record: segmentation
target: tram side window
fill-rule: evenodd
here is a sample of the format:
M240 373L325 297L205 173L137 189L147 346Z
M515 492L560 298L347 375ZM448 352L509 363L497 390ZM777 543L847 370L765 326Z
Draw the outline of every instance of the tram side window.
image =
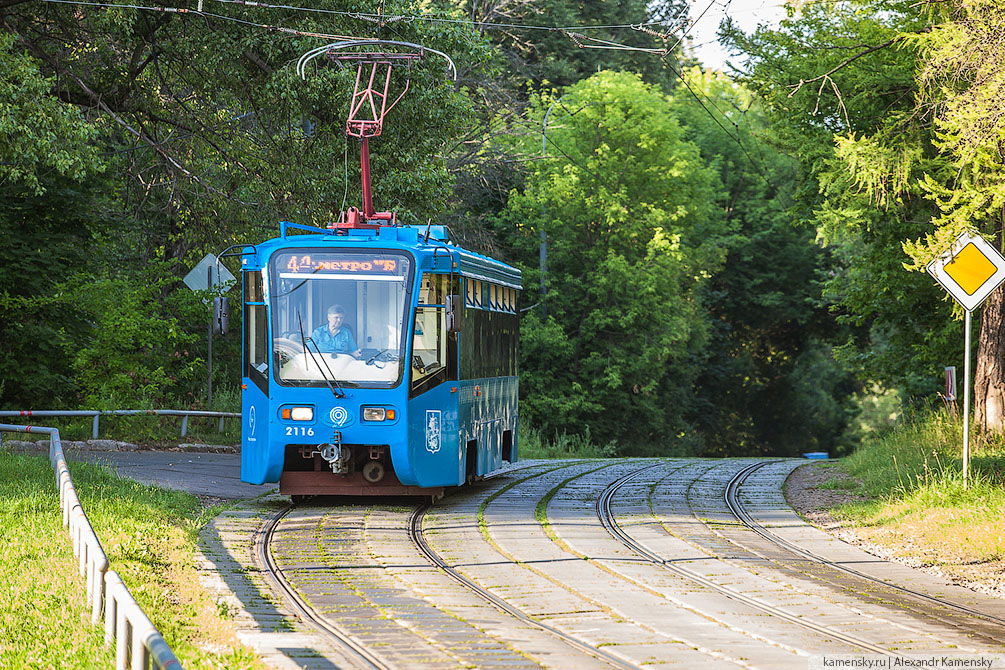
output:
M412 345L411 372L411 385L412 395L416 395L447 379L447 366L448 362L445 312L443 308L418 307L416 311Z
M519 338L519 318L517 314L483 309L473 309L466 312L464 329L460 334L460 374L462 379L477 379L501 376L514 376L518 374L518 363L517 350Z
M245 360L245 376L267 393L268 367L268 333L266 305L262 302L262 276L260 271L246 271L244 275L245 303L244 308L245 340L244 344Z
M460 292L459 278L455 276L453 286L448 286L448 275L429 274L422 278L418 295L412 341L412 350L410 363L411 375L410 396L415 396L444 381L457 379L456 361L457 333L447 333L445 307L446 295Z

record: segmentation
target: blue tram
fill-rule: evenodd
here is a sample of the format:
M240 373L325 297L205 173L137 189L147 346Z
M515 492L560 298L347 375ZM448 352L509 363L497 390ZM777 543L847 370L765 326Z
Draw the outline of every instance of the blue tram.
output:
M278 237L242 250L244 324L241 477L251 483L279 482L280 492L296 498L311 495L440 495L444 487L464 484L517 458L518 393L517 368L519 270L449 243L443 226L339 226L323 229L283 222Z

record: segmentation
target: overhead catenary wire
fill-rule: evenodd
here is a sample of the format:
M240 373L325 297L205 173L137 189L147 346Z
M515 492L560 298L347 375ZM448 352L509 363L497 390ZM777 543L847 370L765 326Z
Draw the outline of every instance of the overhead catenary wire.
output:
M419 14L378 14L363 12L356 12L260 2L249 0L213 0L222 4L232 4L269 9L276 9L343 16L381 22L418 21L473 26L486 29L519 29L556 32L574 30L607 30L622 29L643 30L643 28L666 25L664 21L655 21L640 23L589 25L548 26L542 25L465 20Z
M666 21L656 21L637 23L595 25L591 24L560 26L552 26L529 24L489 22L449 18L418 14L377 14L266 3L249 0L213 0L219 3L266 9L274 9L334 15L381 23L392 23L404 21L416 21L470 26L485 29L516 29L565 33L573 31L628 29L648 33L647 29L668 25ZM327 39L354 40L367 39L356 36L320 33L298 30L281 26L256 22L197 9L83 0L39 0L44 3L63 4L125 9L208 17L301 36L319 37Z
M743 144L738 135L731 134L722 123L705 104L686 79L681 71L674 67L664 59L666 65L680 80L686 89L702 108L728 137L737 143L750 164L768 185L773 187L774 185L768 177L764 169L754 161L752 157ZM708 103L715 108L723 118L727 118L725 114L709 99ZM735 129L739 131L739 124L733 123ZM705 97L703 93L701 97Z
M586 30L598 30L631 29L652 35L654 26L667 26L665 21L629 24L562 26L551 26L481 22L424 15L385 15L270 4L251 0L214 0L220 3L267 9L292 10L343 16L378 23L382 26L403 21L419 21L460 25L488 29L509 29L540 30L559 33L570 39L578 48L588 49L632 51L664 55L676 48L680 40L671 48L646 48L590 37L576 32ZM83 0L40 0L46 3L75 5L138 10L210 18L241 24L269 31L279 32L296 36L348 41L366 41L372 38L298 30L283 26L256 22L229 16L194 9ZM678 27L657 38L666 40Z
M459 19L449 19L424 15L384 15L300 7L259 2L252 0L213 0L218 3L239 5L270 9L277 9L341 15L353 18L379 19L389 22L404 20L425 21L491 28L541 30L566 34L581 30L602 29L630 29L639 30L646 27L667 25L665 21L631 24L563 26L545 26L529 24L512 24L481 22ZM362 43L378 41L373 38L368 38L297 30L283 26L260 23L222 15L184 8L103 2L87 0L40 0L47 3L117 8L207 17L291 35ZM771 184L762 168L754 161L738 136L733 135L711 111L692 88L682 73L666 61L667 56L672 52L718 0L711 0L698 18L691 22L673 47L661 49L646 49L592 38L598 45L579 45L585 48L599 48L638 51L660 55L668 67L681 81L691 95L727 136L738 144L749 162L766 182ZM314 56L324 52L332 45L327 45L310 51ZM723 9L728 9L731 0L727 0ZM829 0L815 0L822 3Z
M169 13L181 16L191 16L211 18L245 25L261 29L297 36L333 40L357 40L365 38L336 34L319 33L308 31L302 31L282 26L259 23L237 18L193 9L131 4L122 4L107 2L98 2L87 0L39 0L48 4L63 4L98 7L113 9L130 9L160 13Z

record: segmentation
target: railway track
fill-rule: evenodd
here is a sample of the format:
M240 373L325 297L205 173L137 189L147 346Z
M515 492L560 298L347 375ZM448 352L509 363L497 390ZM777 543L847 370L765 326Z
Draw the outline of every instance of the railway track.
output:
M813 563L851 576L864 583L904 596L901 601L910 606L921 614L945 620L941 615L942 611L948 610L992 624L996 628L978 626L974 632L992 639L1000 640L1005 632L1005 619L950 600L934 597L926 593L887 581L837 561L831 560L790 542L759 523L747 510L740 499L739 490L750 475L774 461L764 461L749 465L738 472L727 482L723 496L725 503L731 512L742 525L770 544L792 555ZM954 621L946 621L950 625L959 625Z
M512 504L535 499L537 505L528 509L528 525L537 526L553 549L541 555L526 546L512 544L512 531L508 549L492 544L504 558L527 569L530 573L564 589L569 594L581 599L585 608L596 607L614 622L618 634L641 640L663 652L662 656L647 655L643 649L625 650L638 665L671 661L690 667L730 667L735 668L790 667L791 661L807 654L783 642L779 643L741 623L718 620L706 602L696 607L687 602L688 587L660 583L650 587L648 583L655 575L630 577L609 565L612 560L634 566L651 565L648 561L639 561L634 552L630 558L618 557L607 558L607 550L592 543L589 555L575 550L560 537L548 518L547 509L558 493L569 486L582 491L567 500L580 500L585 495L591 510L597 498L590 490L594 484L581 481L603 470L625 465L616 461L588 470L571 474L551 487L532 494L518 489L510 501L502 506L511 513L520 507ZM579 503L572 509L563 508L561 515L577 535L591 525L578 518ZM545 566L561 565L571 560L570 571L541 569ZM614 590L606 592L594 585L601 583ZM620 597L609 598L624 590L614 580L627 587ZM714 622L719 628L718 632L707 627ZM610 536L601 528L596 529L609 540ZM487 531L492 534L493 522L489 521ZM764 656L757 662L751 662L754 656ZM549 586L538 579L540 586ZM484 522L479 513L479 525Z
M427 655L423 668L508 667L518 658L522 667L639 669L652 661L694 663L702 656L716 667L797 667L806 656L823 653L871 653L891 658L938 650L979 653L979 649L1001 648L1002 617L882 580L798 546L795 539L773 531L750 504L776 504L775 478L785 475L777 461L746 464L653 461L567 464L511 469L502 485L470 486L441 505L311 508L291 516L292 506L273 513L255 536L254 552L265 577L302 620L323 635L339 656L339 667L356 669L414 667L409 660L415 646L432 645L439 655ZM494 639L473 658L468 620ZM350 603L325 585L349 576L342 586L359 595ZM367 606L381 633L350 618ZM751 497L751 485L766 483L767 498ZM448 630L430 616L461 622ZM890 593L898 593L913 606L891 601ZM766 479L754 475L775 462ZM954 616L938 616L952 607Z
M409 519L409 537L422 554L435 566L442 570L456 581L475 594L501 611L525 623L551 634L573 649L600 659L612 667L624 670L639 670L637 666L603 650L592 646L554 627L531 617L466 577L455 569L436 552L430 546L425 540L422 529L422 520L429 507L426 503L415 510Z
M254 550L259 565L273 588L302 620L317 631L332 646L351 663L354 670L378 668L383 669L410 667L402 664L401 656L387 660L370 650L365 644L320 612L298 593L296 585L289 580L277 563L271 550L274 534L280 523L297 505L289 505L278 511L266 520L255 537ZM449 564L426 540L422 526L423 518L432 506L430 502L424 502L414 508L408 516L407 531L409 539L415 549L431 566L449 577L468 592L473 593L497 610L527 626L531 626L554 639L559 647L563 645L574 651L595 659L599 667L614 668L618 670L639 670L639 666L578 639L525 613L466 577ZM526 466L512 468L499 475L487 477L484 482L525 469ZM517 483L532 478L538 473L516 479Z
M624 475L604 489L596 503L596 514L602 525L614 538L646 560L678 576L692 581L708 589L726 596L772 616L776 617L828 638L832 638L866 651L887 656L896 656L894 652L863 639L843 633L811 621L729 587L717 583L696 572L685 567L668 561L636 540L621 527L611 510L611 501L614 496L624 485L661 464L655 464Z
M255 537L255 553L260 567L276 593L280 595L293 610L299 618L312 627L340 652L342 656L361 670L393 670L394 666L390 665L347 632L322 615L308 602L298 594L277 564L272 554L271 545L274 532L281 520L294 509L295 505L290 504L272 515L259 530Z

